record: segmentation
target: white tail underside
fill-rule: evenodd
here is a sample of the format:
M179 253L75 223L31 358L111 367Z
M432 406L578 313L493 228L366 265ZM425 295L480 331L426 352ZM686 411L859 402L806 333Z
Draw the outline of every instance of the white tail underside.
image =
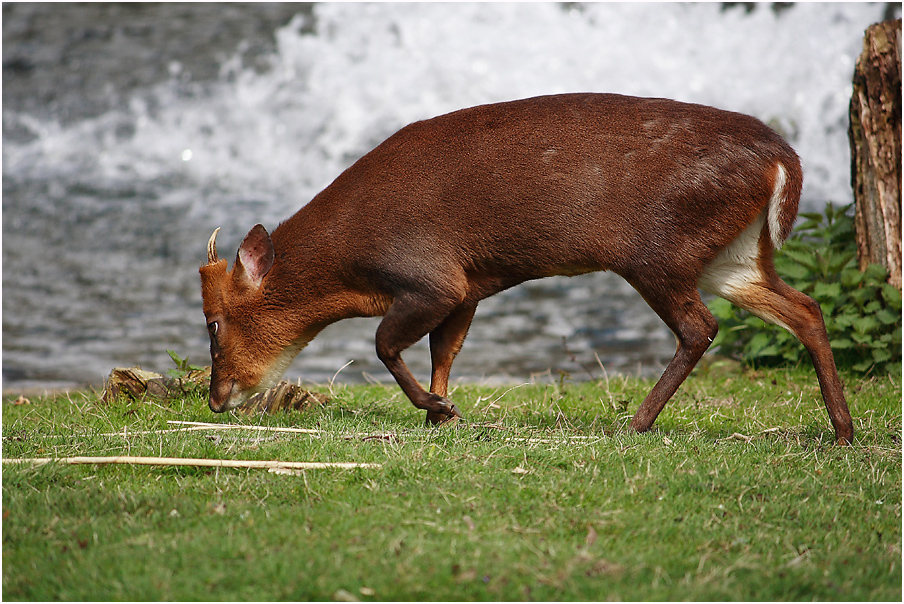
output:
M785 201L784 197L785 193L784 190L786 182L786 171L784 167L781 163L776 163L776 175L773 189L773 193L770 199L768 207L768 221L770 234L773 245L775 249L779 249L784 242L782 236L780 220L781 211Z

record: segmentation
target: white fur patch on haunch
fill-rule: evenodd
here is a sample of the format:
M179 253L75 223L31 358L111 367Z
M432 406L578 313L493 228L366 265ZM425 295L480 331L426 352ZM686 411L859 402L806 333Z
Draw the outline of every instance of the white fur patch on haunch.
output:
M717 257L705 267L698 282L698 286L708 292L717 295L735 303L739 293L747 289L752 285L763 280L757 261L758 257L758 242L765 218L764 212L733 241L719 253Z
M705 268L698 281L698 286L705 291L723 298L751 312L765 321L778 325L790 331L787 325L761 306L756 306L750 302L759 299L758 290L762 290L765 279L758 265L759 248L758 243L767 214L771 209L771 205L710 263Z
M773 189L773 193L770 199L767 210L769 231L772 242L775 249L779 249L784 242L782 235L781 218L781 214L785 201L785 186L787 178L787 174L784 167L781 163L777 163L775 180Z

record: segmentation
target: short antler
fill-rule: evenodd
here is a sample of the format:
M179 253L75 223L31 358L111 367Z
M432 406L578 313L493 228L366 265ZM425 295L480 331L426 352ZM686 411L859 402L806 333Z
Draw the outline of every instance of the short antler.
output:
M211 236L208 243L208 264L216 264L219 260L216 249L216 238L219 231L221 227L217 227Z

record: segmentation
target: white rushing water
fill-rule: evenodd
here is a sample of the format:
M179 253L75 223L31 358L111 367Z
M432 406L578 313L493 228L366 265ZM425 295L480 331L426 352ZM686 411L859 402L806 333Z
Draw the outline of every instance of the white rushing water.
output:
M866 26L881 19L883 4L797 4L777 14L764 4L749 14L739 7L725 10L718 4L317 4L313 33L302 33L303 16L276 32L276 48L265 71L242 67L241 52L225 58L218 80L186 84L176 61L168 66L173 81L133 93L126 108L65 125L3 108L4 126L28 134L3 144L5 287L17 289L15 304L4 297L4 370L14 365L19 376L94 381L111 366L141 362L165 369L165 348L184 350L199 362L206 355L196 271L210 230L222 224L221 246L233 246L256 221L274 228L359 157L406 123L476 104L568 91L593 91L673 98L753 114L782 132L801 155L805 172L803 209L852 201L847 127L852 73ZM538 309L539 323L516 320L517 337L505 312L531 294L516 291L482 305L456 374L517 375L553 365L548 353L566 337L586 365L603 336L581 340L582 330L592 325L616 342L621 329L632 344L645 339L654 343L642 358L670 356L672 338L651 311L634 309L639 299L607 276L542 285L556 290L576 286L562 297L588 301L556 312ZM364 359L364 370L373 371L372 322L333 331L334 343L313 344L289 375L328 375L349 358ZM82 274L76 285L55 289L47 282L68 283L71 271L57 276L36 265L64 253ZM101 313L128 303L128 313L107 312L106 331L68 308L82 303ZM46 232L32 253L24 253L37 232L33 220L59 221L59 232ZM624 307L600 327L601 311L612 297ZM62 234L72 217L61 209L72 206L83 234ZM480 319L498 317L491 335L481 339ZM117 236L124 215L145 223ZM171 264L147 255L147 246L162 247ZM519 367L505 364L518 354L528 360ZM99 243L98 233L109 233L109 246ZM543 336L543 345L521 339ZM78 366L90 368L90 376L79 375ZM427 361L409 361L422 370Z

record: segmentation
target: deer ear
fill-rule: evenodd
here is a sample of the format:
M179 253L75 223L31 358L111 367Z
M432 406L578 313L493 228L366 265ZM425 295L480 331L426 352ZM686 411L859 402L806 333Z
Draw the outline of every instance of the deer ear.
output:
M256 288L260 286L264 277L272 267L274 260L274 248L269 234L263 226L259 224L253 227L246 236L239 248L234 266L234 277L242 280Z

